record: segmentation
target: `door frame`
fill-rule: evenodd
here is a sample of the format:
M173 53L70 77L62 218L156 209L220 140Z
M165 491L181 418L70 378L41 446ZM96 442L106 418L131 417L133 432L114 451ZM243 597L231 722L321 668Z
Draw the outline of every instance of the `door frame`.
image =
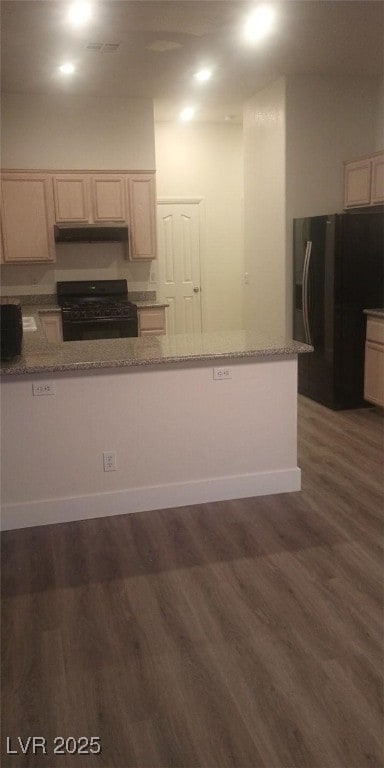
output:
M206 308L205 285L206 285L205 272L206 258L205 260L206 237L205 226L206 222L205 201L204 197L161 197L156 200L157 205L163 205L192 204L197 206L199 229L199 245L200 267L200 296L201 318L201 331L203 332L206 326Z

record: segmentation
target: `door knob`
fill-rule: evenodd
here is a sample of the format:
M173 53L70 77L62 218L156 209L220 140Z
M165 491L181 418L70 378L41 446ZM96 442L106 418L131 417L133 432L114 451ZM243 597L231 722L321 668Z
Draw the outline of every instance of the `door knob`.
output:
M194 287L193 290L196 294L197 293L200 291L200 288L198 287Z

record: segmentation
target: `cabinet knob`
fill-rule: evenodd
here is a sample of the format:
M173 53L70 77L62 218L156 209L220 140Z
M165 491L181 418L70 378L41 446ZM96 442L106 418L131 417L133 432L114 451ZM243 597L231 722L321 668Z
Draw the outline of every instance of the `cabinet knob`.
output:
M194 287L193 290L196 294L197 293L200 291L200 287Z

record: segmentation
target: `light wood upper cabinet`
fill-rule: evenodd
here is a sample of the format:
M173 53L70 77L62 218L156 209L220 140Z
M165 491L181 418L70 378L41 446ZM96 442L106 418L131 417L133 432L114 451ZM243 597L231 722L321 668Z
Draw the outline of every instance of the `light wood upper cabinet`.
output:
M127 223L129 231L129 249L128 258L133 261L150 260L156 258L156 215L155 178L153 174L137 173L111 174L107 172L85 172L81 174L62 173L53 177L55 201L56 221L62 223Z
M380 152L366 157L345 163L344 190L344 207L347 208L369 206L384 202L384 152Z
M124 176L119 176L91 175L93 220L96 222L109 221L125 223L127 220L126 191L124 181Z
M75 172L67 171L46 173L5 171L2 178L3 212L2 219L4 252L3 261L13 263L55 261L55 247L53 229L54 223L69 224L127 224L129 233L129 246L125 253L131 261L150 260L156 258L156 217L155 176L150 173L116 173L104 171Z
M127 214L126 193L124 181L124 175L94 174L90 173L78 174L63 174L53 177L56 219L56 223L78 223L127 222Z
M384 202L384 152L372 158L371 179L371 204L378 204Z
M147 174L131 174L128 179L129 199L130 252L129 258L132 260L147 260L156 258L156 225L155 206L156 202L155 189L155 179L153 175Z
M57 223L71 222L86 223L90 222L90 208L88 182L87 176L82 175L62 174L53 177L53 183L55 206L55 217Z
M53 234L54 216L54 204L50 175L35 173L11 173L3 172L1 184L2 210L3 263L50 262L55 261L55 247Z

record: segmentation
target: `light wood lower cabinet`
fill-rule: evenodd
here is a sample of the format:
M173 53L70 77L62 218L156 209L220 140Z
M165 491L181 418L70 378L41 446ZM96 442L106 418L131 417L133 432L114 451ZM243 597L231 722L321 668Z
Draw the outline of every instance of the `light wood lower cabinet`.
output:
M138 330L139 336L152 335L162 335L166 333L166 326L165 309L164 307L158 308L138 308Z
M366 337L365 352L364 389L364 398L368 401L379 406L384 407L384 318L372 317L368 316Z
M4 172L1 179L2 227L3 253L2 259L5 264L10 263L53 262L55 258L55 247L53 231L54 221L54 210L51 180L49 174L31 173L8 173Z
M46 338L49 342L63 342L62 327L62 320L61 311L51 311L53 312L40 313L40 319L44 334Z

